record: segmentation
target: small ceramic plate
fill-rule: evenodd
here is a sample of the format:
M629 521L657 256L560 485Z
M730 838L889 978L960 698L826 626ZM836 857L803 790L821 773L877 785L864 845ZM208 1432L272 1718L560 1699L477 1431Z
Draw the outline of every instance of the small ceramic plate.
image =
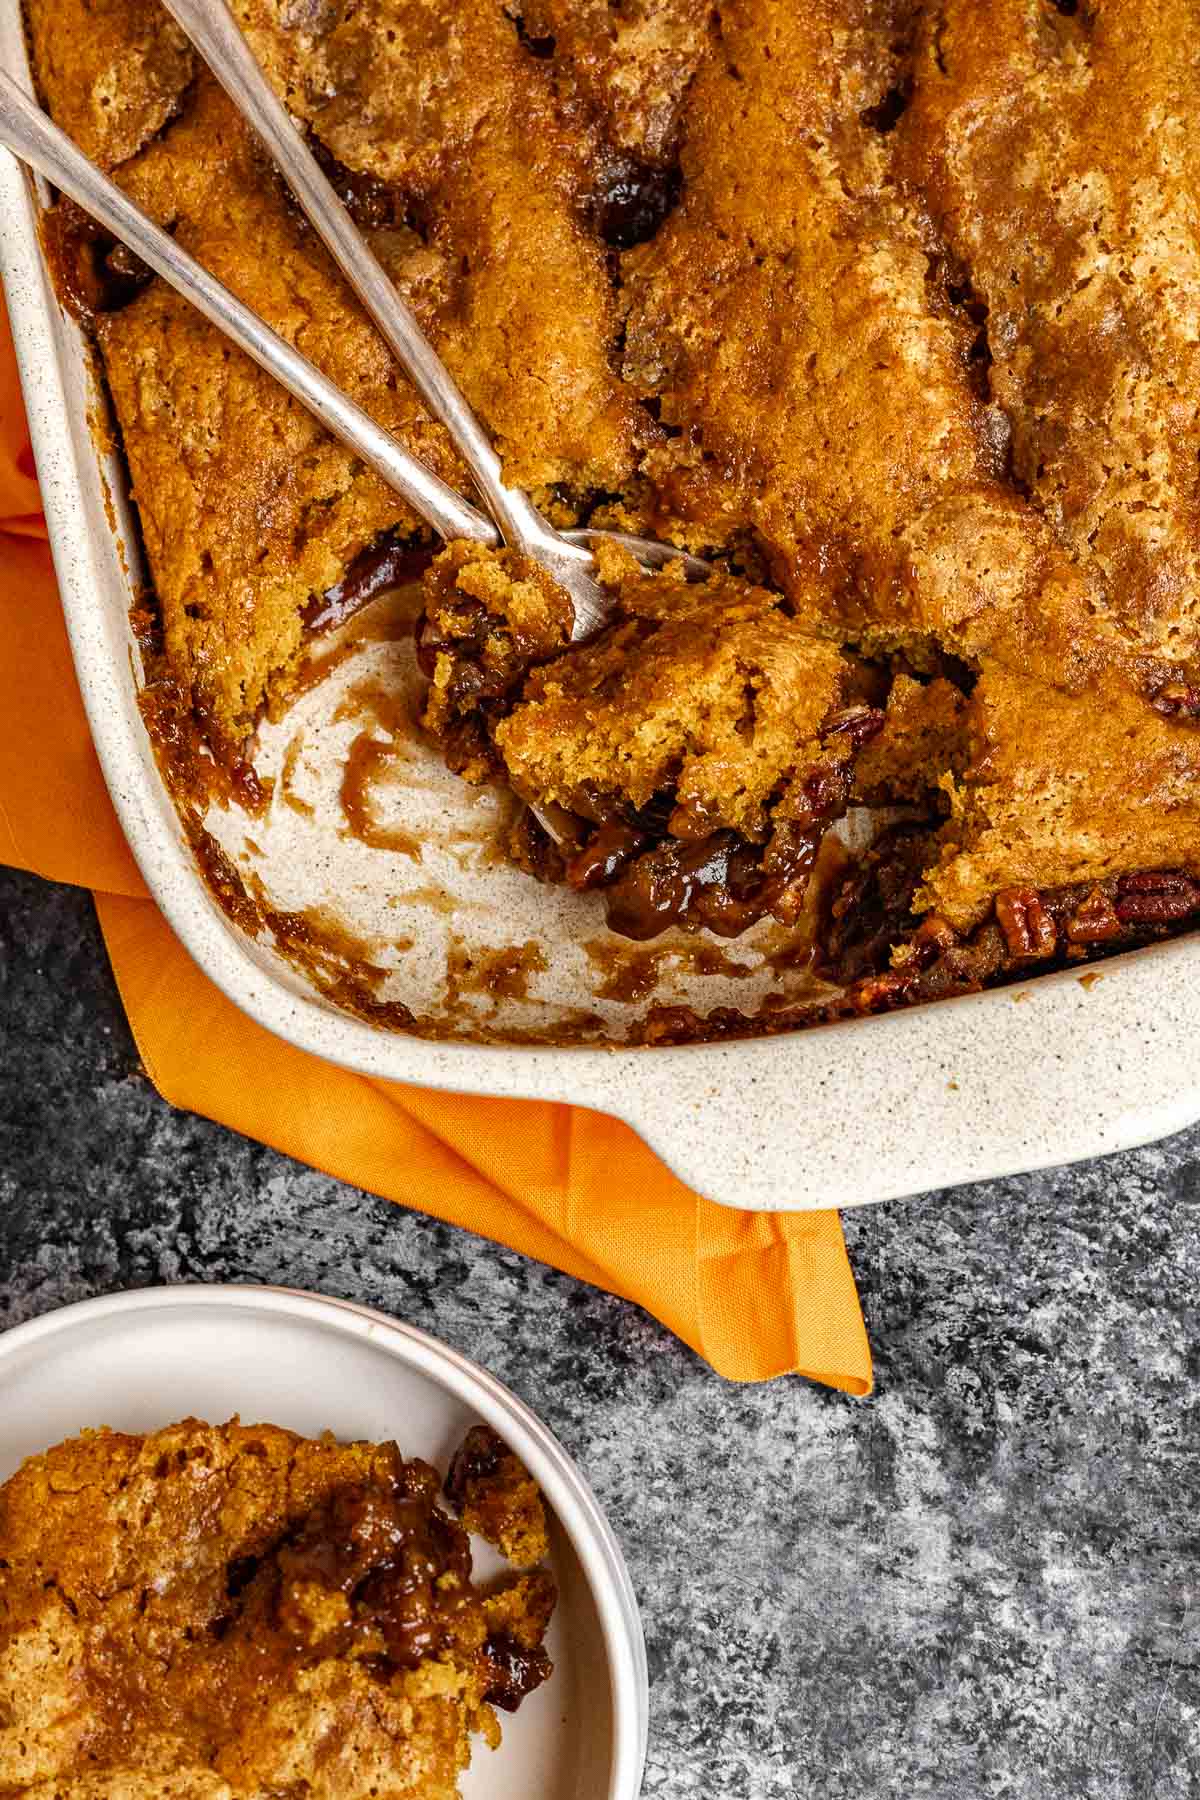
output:
M561 1595L547 1642L556 1674L512 1716L502 1716L504 1744L494 1755L480 1743L461 1787L470 1800L637 1800L645 1761L647 1718L646 1660L636 1602L618 1545L583 1477L552 1434L498 1380L436 1340L369 1308L286 1289L249 1286L182 1286L130 1292L73 1305L10 1330L0 1338L0 1482L28 1456L93 1425L143 1433L191 1415L219 1423L238 1413L245 1422L271 1422L311 1436L329 1428L341 1439L397 1440L404 1455L423 1457L443 1470L468 1427L483 1420L497 1430L538 1481L553 1513L551 1564ZM502 1565L476 1540L476 1571L485 1576Z

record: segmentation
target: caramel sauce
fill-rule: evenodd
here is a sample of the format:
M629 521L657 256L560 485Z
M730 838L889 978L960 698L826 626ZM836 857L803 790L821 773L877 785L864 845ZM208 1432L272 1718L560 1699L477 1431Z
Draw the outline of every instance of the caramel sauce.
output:
M548 965L544 952L536 941L531 939L518 946L489 947L470 944L456 934L451 937L446 959L446 1005L452 1010L456 1009L464 996L478 994L487 996L495 1012L503 999L527 1000L530 977L546 970Z
M553 1664L542 1646L527 1648L505 1633L488 1640L487 1652L491 1678L484 1697L492 1704L510 1713L517 1711L524 1698L547 1680L553 1670Z
M446 917L452 917L466 910L485 910L479 904L460 901L442 889L429 883L415 888L398 892L392 898L394 904L422 907Z
M597 939L582 945L600 980L594 990L598 998L633 1004L649 998L666 974L675 972L702 977L723 976L742 980L758 972L760 964L736 960L718 945L702 941L663 945L647 950L632 949L625 943L609 939Z
M610 1041L610 1028L601 1015L579 1007L558 1017L551 1028L530 1028L506 1025L502 1031L493 1032L484 1024L471 1032L472 1038L478 1041L529 1047L606 1043Z
M260 780L249 761L226 745L219 756L210 743L212 736L196 713L181 685L166 671L164 658L139 639L143 662L144 683L137 696L138 708L164 782L178 808L200 809L213 800L225 805L236 804L252 816L262 814L271 798L272 783ZM144 602L134 609L135 614L143 610Z
M295 791L294 778L304 743L304 736L300 732L289 742L284 757L279 782L280 797L289 808L299 814L310 817L314 815L315 809L310 803L302 799Z
M391 642L402 643L410 637L415 619L420 609L420 588L406 587L371 596L355 616L348 615L346 627L322 654L311 654L291 683L288 695L289 702L318 687L365 644ZM335 628L331 625L318 630L311 625L306 628L310 642Z
M352 656L360 647L362 640L359 636L349 636L320 656L311 658L303 665L292 683L289 695L289 700L295 700L319 686Z
M374 1482L345 1486L316 1509L275 1552L274 1607L281 1635L299 1649L325 1656L360 1649L408 1670L478 1634L483 1623L471 1581L471 1556L466 1532L433 1505L434 1472L416 1461L401 1465L395 1486ZM311 1589L343 1598L343 1608L323 1609L332 1623L313 1616ZM471 1612L474 1631L463 1629Z
M817 946L810 938L798 937L793 932L782 932L783 941L777 947L766 952L765 961L774 972L781 975L792 973L810 972L814 967L818 956Z
M343 972L356 974L374 989L386 979L388 971L378 966L375 959L384 948L404 951L412 947L413 939L403 936L390 937L385 943L366 939L356 934L329 908L321 906L290 912L272 908L258 878L251 876L250 885L257 890L262 918L270 927L278 945L294 951L302 949L325 963L341 965Z
M351 744L344 767L339 792L340 801L347 821L347 833L370 847L403 855L418 863L423 860L422 844L416 835L402 828L380 826L375 818L371 802L371 791L382 773L397 760L398 753L394 743L382 741L365 732L359 734Z
M41 215L40 228L43 250L60 303L82 326L91 327L100 314L118 311L132 302L153 278L153 272L130 250L65 194Z
M354 559L340 582L308 603L301 618L308 633L317 634L337 629L383 595L399 590L416 597L408 621L411 626L420 610L418 581L433 555L428 547L413 547L397 541L390 533L380 541L369 546Z
M182 822L194 857L209 890L232 922L250 936L257 937L262 925L261 912L239 871L212 834L207 831L195 809L182 813Z
M348 688L332 716L334 722L369 720L392 736L398 750L400 740L414 737L419 727L406 695L394 680L380 672L363 677Z
M515 1632L489 1631L489 1592L474 1581L468 1533L437 1504L438 1473L419 1459L403 1460L397 1451L379 1476L341 1484L298 1506L283 1532L232 1557L223 1541L213 1566L165 1594L153 1588L142 1594L141 1608L151 1619L131 1628L116 1605L106 1613L104 1596L86 1603L108 1626L95 1634L102 1651L90 1661L78 1697L92 1730L85 1749L100 1762L134 1761L145 1738L170 1740L185 1760L205 1762L217 1744L237 1744L247 1712L295 1691L304 1669L339 1659L349 1672L357 1663L386 1687L398 1673L432 1665L453 1671L471 1705L484 1698L511 1711L553 1672L541 1641L558 1595L549 1576L529 1577ZM131 1652L125 1638L153 1628L163 1643L170 1625L171 1651L147 1685L145 1658Z

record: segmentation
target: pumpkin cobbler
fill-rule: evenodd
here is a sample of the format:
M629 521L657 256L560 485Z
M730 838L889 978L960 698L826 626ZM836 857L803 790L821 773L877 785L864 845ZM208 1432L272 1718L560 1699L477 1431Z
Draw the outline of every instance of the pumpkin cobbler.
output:
M473 1584L467 1530L438 1506L439 1475L427 1463L402 1458L395 1445L305 1439L275 1426L184 1422L143 1436L89 1431L27 1461L0 1490L0 1796L47 1800L256 1800L302 1794L317 1800L456 1800L475 1731L494 1749L501 1739L494 1707L511 1711L552 1672L542 1641L557 1597L550 1574L536 1567L486 1590ZM523 1521L515 1562L538 1563L548 1547L541 1498L526 1472L497 1440L490 1461L473 1449L472 1528L485 1533L489 1517L507 1518L519 1487Z
M286 705L315 629L423 561L425 590L416 647L429 686L423 721L464 781L506 785L528 806L506 848L531 878L601 891L612 930L641 940L672 926L733 938L764 918L794 924L824 843L854 809L875 808L885 827L842 867L823 904L818 966L838 988L830 1017L950 994L1166 936L1200 915L1200 157L1194 13L1182 0L346 0L233 0L258 58L492 437L506 472L554 521L658 536L709 561L709 579L643 571L613 546L597 559L615 611L599 635L573 644L568 596L514 552L435 544L392 492L134 258L62 203L50 231L59 274L89 320L120 429L145 542L159 647L145 707L201 733L211 764L250 792L255 725ZM449 482L468 485L442 429L428 417L242 120L155 0L28 0L35 69L49 111L151 215ZM678 1011L655 1027L659 1039L754 1027L736 1014L701 1022Z

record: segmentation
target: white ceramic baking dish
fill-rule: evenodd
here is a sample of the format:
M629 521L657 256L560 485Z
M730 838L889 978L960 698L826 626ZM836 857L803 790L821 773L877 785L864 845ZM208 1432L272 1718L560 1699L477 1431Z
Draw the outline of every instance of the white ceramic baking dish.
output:
M36 239L39 189L0 151L0 257L69 635L99 757L120 819L148 886L183 943L212 980L255 1020L303 1049L372 1076L466 1092L573 1102L623 1118L695 1189L724 1204L770 1211L845 1206L1095 1155L1161 1136L1200 1117L1200 1060L1193 1049L1200 988L1200 938L1193 936L1117 958L1089 972L1050 974L1027 984L888 1016L755 1041L656 1049L432 1041L372 1027L330 1005L271 949L240 934L217 907L196 868L150 750L135 701L140 666L127 619L137 546L120 460L98 453L88 417L97 402L85 343L54 297ZM457 877L461 854L433 871L496 936L513 945L542 936L556 951L553 969L507 1005L506 1019L522 1030L593 1000L578 940L598 928L594 903L542 889L508 869ZM381 888L371 852L331 828L307 841L297 813L254 831L266 840L260 870L280 906L361 900L351 928L367 932L385 909L421 897ZM447 924L414 912L390 992L424 998L446 969ZM397 804L417 806L414 828L434 836L473 806L486 827L489 807L425 763ZM753 998L762 984L674 973L675 987L655 992L717 1006ZM311 724L302 772L317 808L327 806L328 748L336 749L331 710ZM28 82L17 0L0 0L0 60ZM248 859L246 820L214 825L232 855ZM267 750L278 775L288 750L285 732ZM469 1030L479 1001L457 1004ZM300 870L302 892L281 892Z

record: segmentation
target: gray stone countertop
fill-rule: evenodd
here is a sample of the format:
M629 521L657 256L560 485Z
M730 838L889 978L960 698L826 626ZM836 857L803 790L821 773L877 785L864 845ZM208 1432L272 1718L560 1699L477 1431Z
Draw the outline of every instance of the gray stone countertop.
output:
M0 1328L88 1295L164 1281L281 1281L371 1303L432 1332L489 1367L541 1414L586 1470L624 1547L641 1603L651 1666L652 1716L646 1792L663 1800L869 1800L877 1797L1140 1800L1200 1794L1200 1620L1196 1611L1200 1510L1200 1130L1098 1163L920 1197L846 1215L847 1236L875 1350L877 1391L857 1402L793 1378L753 1387L729 1386L641 1310L501 1248L337 1182L161 1101L139 1070L87 895L0 870Z

